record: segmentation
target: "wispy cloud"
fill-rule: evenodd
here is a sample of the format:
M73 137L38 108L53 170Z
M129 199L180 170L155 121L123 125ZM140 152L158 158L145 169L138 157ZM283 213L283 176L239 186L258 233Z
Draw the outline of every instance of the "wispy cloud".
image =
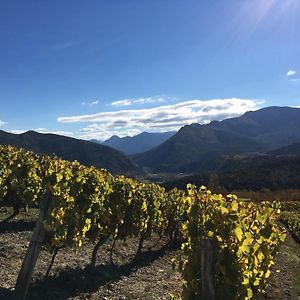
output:
M2 126L6 124L7 123L1 120L0 121L0 126Z
M95 100L95 101L84 102L80 103L84 106L93 106L99 104L99 100Z
M163 102L165 99L162 97L149 97L145 98L136 98L120 100L112 102L111 105L116 107L125 106L129 106L135 104L141 104L150 103Z
M74 136L74 133L73 132L58 130L49 130L45 128L36 128L31 130L41 133L45 133L61 135L68 136L72 136L70 137Z
M190 100L171 105L164 105L153 108L141 109L128 109L109 112L101 112L97 114L86 115L66 117L59 117L57 120L62 123L70 123L91 122L92 124L85 127L80 130L80 138L91 138L104 139L114 134L122 136L136 134L146 130L149 131L164 131L177 130L181 127L187 124L196 123L204 124L214 120L220 120L241 115L247 111L257 109L263 103L256 100L235 98L228 99L198 100Z
M297 75L297 71L292 69L290 69L286 74L287 78L288 76L289 82L291 82L293 84L299 84L300 82L300 77L296 76Z
M73 137L74 135L74 133L72 132L59 130L57 131L54 130L54 131L49 130L41 131L36 130L37 132L42 133L54 134L66 136Z
M290 82L297 84L295 83L300 83L300 78L299 77L297 78L292 78L291 77Z
M50 47L49 49L53 51L58 51L67 49L72 47L78 44L78 42L72 41L68 41L64 42L58 43Z
M291 69L289 70L288 71L286 74L287 77L290 77L296 75L297 72L294 70Z

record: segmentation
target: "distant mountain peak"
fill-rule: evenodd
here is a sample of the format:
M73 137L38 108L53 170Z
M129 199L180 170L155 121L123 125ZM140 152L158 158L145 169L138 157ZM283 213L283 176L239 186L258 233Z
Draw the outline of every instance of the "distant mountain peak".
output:
M175 134L175 132L157 132L153 133L144 131L132 137L128 136L120 138L119 136L113 136L107 140L102 143L105 145L107 145L116 149L123 152L128 155L132 155L138 153L144 152L159 145L164 142Z
M108 139L111 140L120 140L121 138L117 135L113 135Z
M33 130L29 130L23 133L20 134L25 135L34 135L35 134L36 135L40 133L38 132Z

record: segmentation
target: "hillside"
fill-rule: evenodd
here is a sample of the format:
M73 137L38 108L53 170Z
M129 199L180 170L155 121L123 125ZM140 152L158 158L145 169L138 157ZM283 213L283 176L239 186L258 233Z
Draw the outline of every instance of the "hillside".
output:
M224 158L218 169L214 170L214 172L204 172L167 181L163 185L169 189L175 187L184 188L188 182L198 185L203 184L214 188L219 187L228 191L237 190L246 190L259 191L265 189L275 190L288 189L296 189L300 187L300 156L259 155L255 157L239 156Z
M229 119L219 122L213 122L209 125L214 128L224 130L252 138L260 144L264 151L270 151L296 142L300 142L300 108L284 107L268 107L255 111L250 111L241 116L241 117Z
M12 145L16 147L22 147L33 151L42 154L54 155L70 161L77 160L83 164L88 166L92 165L106 169L113 173L119 173L133 175L140 173L139 168L126 156L118 151L107 146L101 145L86 141L68 137L52 134L43 134L32 131L29 131L22 134L12 134L4 131L0 131L0 145Z
M293 143L293 144L280 148L270 152L270 154L277 155L300 155L300 143Z
M155 133L144 132L132 137L128 136L121 138L115 135L110 138L102 143L103 144L114 148L125 153L125 154L130 155L139 153L147 151L159 145L164 142L175 134L177 132L159 132Z
M269 107L254 111L248 112L241 116L236 118L227 119L222 121L214 121L206 125L195 124L187 125L182 128L171 138L159 146L149 151L139 154L133 156L134 161L141 166L148 168L154 172L199 172L205 170L210 170L214 168L219 157L223 155L227 155L257 153L264 153L296 142L300 142L300 109L287 107Z

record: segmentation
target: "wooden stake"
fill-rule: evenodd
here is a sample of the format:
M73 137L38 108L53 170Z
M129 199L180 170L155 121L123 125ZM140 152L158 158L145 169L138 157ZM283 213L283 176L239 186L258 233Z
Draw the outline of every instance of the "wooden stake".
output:
M215 250L212 239L207 238L203 238L201 241L201 284L201 288L202 292L201 299L210 300L215 300L216 298L215 287L215 267L214 254Z
M52 197L51 192L47 191L41 202L40 207L39 217L35 226L30 243L27 249L26 254L23 261L21 269L18 276L15 288L15 300L25 300L31 280L34 269L41 250L42 245L44 241L45 231L43 224L43 221L47 219L49 214L50 206L51 208Z

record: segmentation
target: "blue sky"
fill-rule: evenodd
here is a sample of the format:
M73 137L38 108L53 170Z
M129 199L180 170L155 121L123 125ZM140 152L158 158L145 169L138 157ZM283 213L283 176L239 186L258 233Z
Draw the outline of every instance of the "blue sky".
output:
M0 129L13 132L20 132L32 129L42 132L54 132L87 139L92 138L104 139L113 134L131 135L144 131L163 131L177 129L186 124L194 122L206 123L213 119L221 119L266 106L279 105L300 106L300 0L215 0L199 1L165 0L64 1L10 1L0 2Z

